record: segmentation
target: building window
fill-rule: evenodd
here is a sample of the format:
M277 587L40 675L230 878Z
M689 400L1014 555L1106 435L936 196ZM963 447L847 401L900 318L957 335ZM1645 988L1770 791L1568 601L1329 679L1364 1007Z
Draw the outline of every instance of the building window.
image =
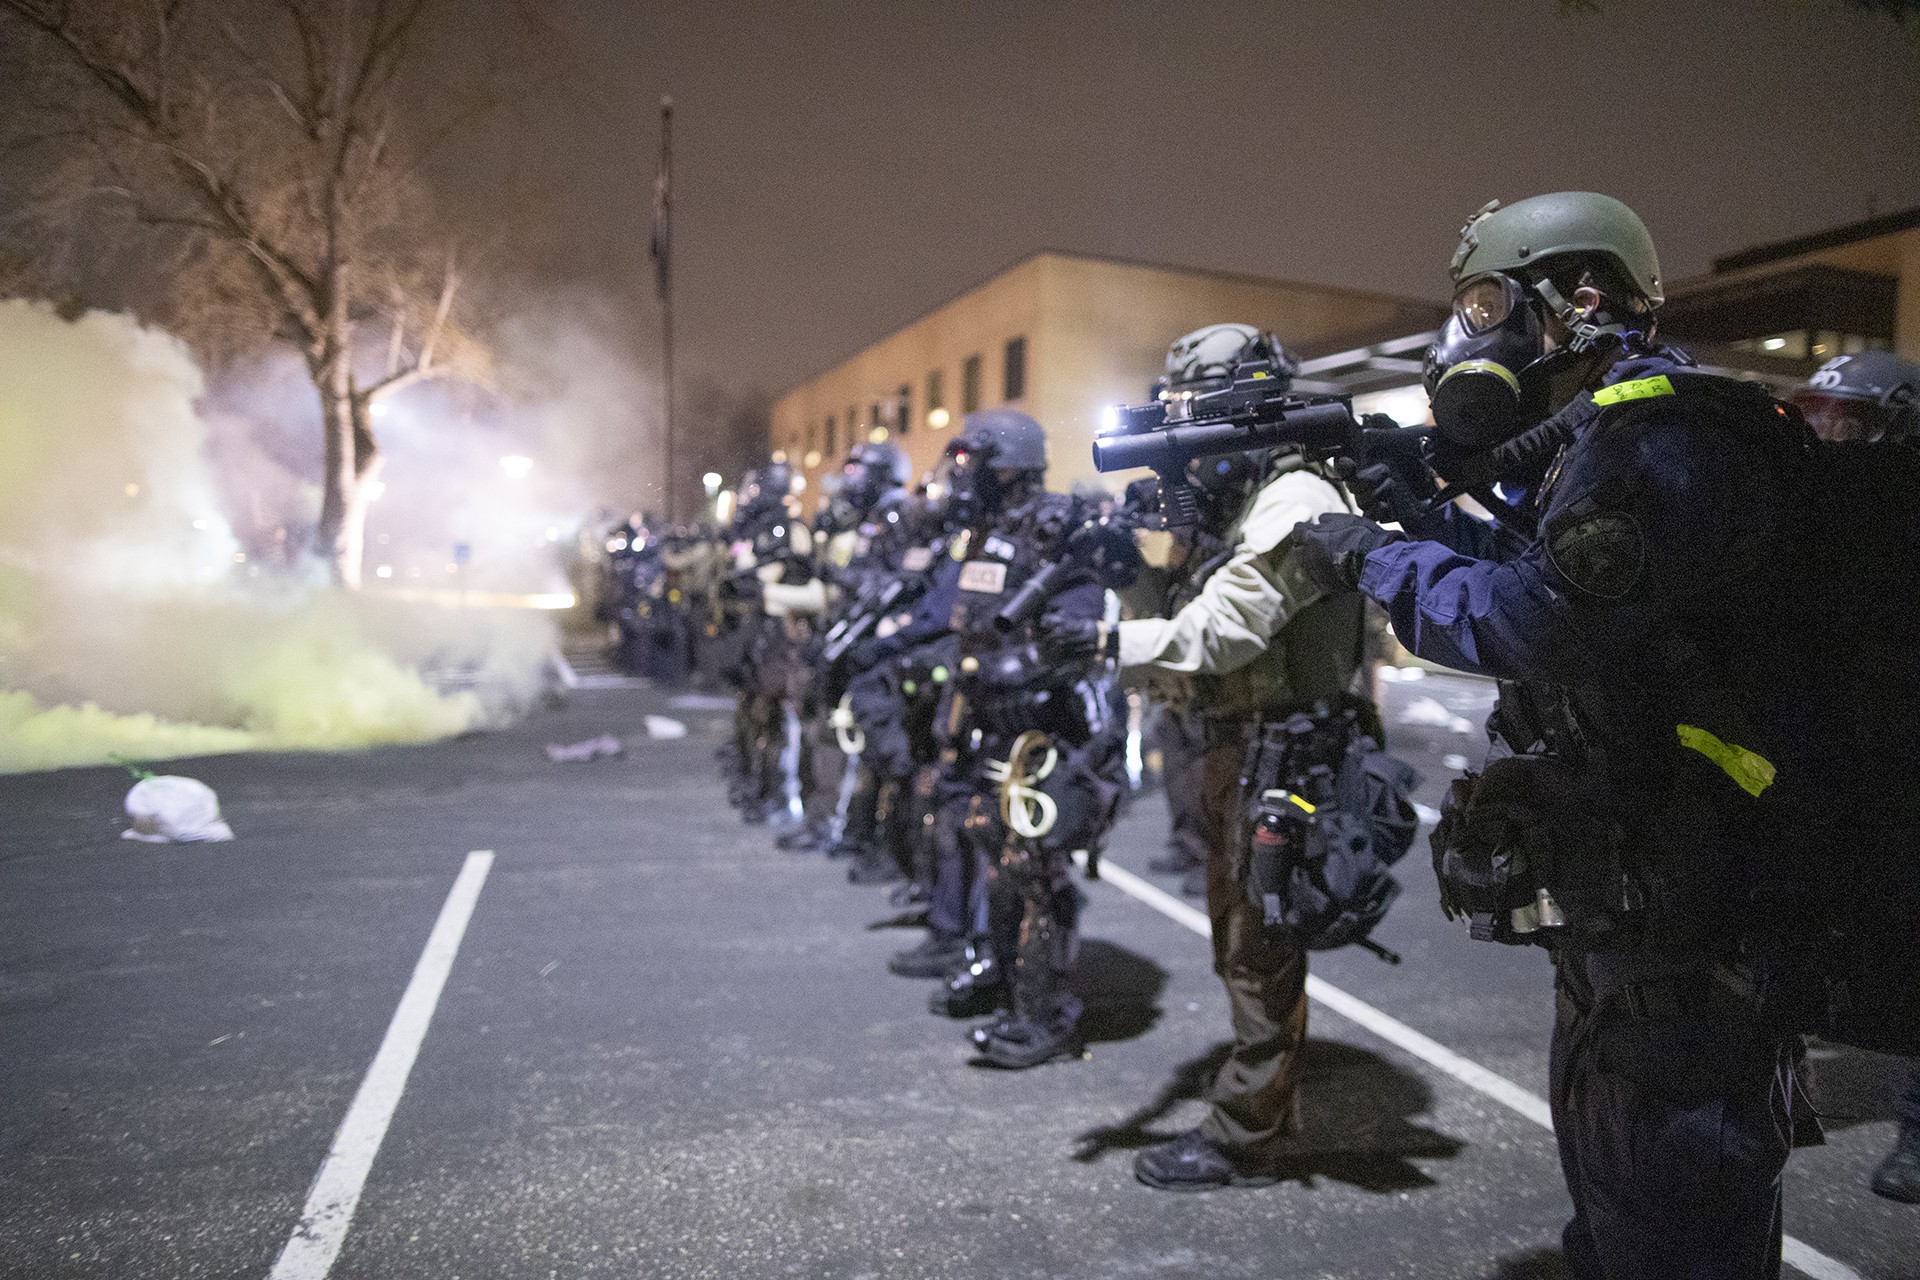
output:
M961 391L962 414L972 413L980 408L981 392L982 357L976 354L966 358L962 366Z
M831 414L826 417L826 452L831 458L839 455L836 418Z
M929 425L935 429L945 428L950 422L950 415L945 407L943 370L936 369L929 372L926 379L927 417Z
M897 419L897 431L902 437L909 433L913 420L912 403L912 387L903 383L898 390Z
M1019 400L1024 396L1026 388L1026 338L1017 336L1005 344L1003 375L1003 399L1007 401Z

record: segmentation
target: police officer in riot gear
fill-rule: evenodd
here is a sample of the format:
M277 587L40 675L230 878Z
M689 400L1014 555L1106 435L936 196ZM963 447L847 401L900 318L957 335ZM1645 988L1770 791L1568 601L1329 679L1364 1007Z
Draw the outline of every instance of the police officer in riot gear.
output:
M1823 364L1804 386L1788 396L1820 440L1840 447L1859 444L1920 448L1920 366L1886 352L1868 351L1838 357ZM1873 1172L1869 1186L1878 1196L1910 1204L1920 1204L1920 1064L1910 1072L1897 1100L1898 1132L1894 1148ZM1882 460L1891 460L1898 455L1886 454Z
M732 796L748 820L791 830L803 822L809 754L801 719L805 680L801 654L811 621L827 604L825 584L814 571L812 538L793 501L794 472L778 454L773 462L743 478L736 500L733 589L757 604L737 681L742 690L735 725L736 784Z
M1189 578L1168 617L1125 621L1119 631L1119 658L1130 679L1147 679L1182 704L1202 739L1200 811L1206 852L1206 891L1216 970L1227 988L1234 1046L1208 1093L1209 1113L1199 1127L1137 1155L1134 1172L1150 1186L1181 1191L1269 1183L1277 1144L1296 1124L1298 1058L1306 1033L1306 951L1286 933L1268 928L1247 895L1243 775L1267 724L1280 725L1296 712L1326 718L1359 703L1349 695L1362 658L1363 610L1357 597L1310 604L1275 576L1263 561L1300 521L1347 508L1337 487L1296 453L1210 458L1188 468L1202 495L1203 538L1226 549ZM1242 324L1208 326L1176 341L1169 351L1166 398L1222 385L1240 365L1262 360L1287 377L1292 363L1271 335Z
M843 464L814 526L816 574L837 593L837 602L824 607L803 660L812 673L806 705L812 716L807 735L836 750L841 760L840 784L832 794L832 812L778 838L780 847L791 850L824 848L832 856L856 856L870 852L871 806L877 797L870 774L861 761L861 737L852 727L850 709L843 705L850 676L849 644L829 644L851 621L845 613L870 597L869 588L889 571L903 536L901 525L909 467L905 456L891 442L871 441L857 445ZM867 868L884 872L892 860L866 859Z
M1793 1139L1810 1123L1797 1087L1798 1039L1763 1015L1743 940L1756 865L1776 841L1764 794L1776 778L1806 796L1804 770L1767 711L1794 671L1780 603L1791 598L1789 522L1778 481L1801 445L1790 416L1760 389L1697 373L1683 355L1651 343L1662 288L1652 238L1625 204L1594 193L1559 193L1481 209L1465 227L1452 263L1454 312L1429 357L1427 377L1440 444L1433 466L1447 482L1477 482L1475 456L1515 439L1535 442L1551 459L1536 487L1515 503L1487 492L1509 540L1503 547L1476 533L1469 550L1394 533L1358 516L1327 516L1295 532L1293 565L1326 591L1358 590L1387 608L1398 639L1420 656L1502 681L1487 772L1456 782L1433 843L1444 903L1483 939L1545 942L1555 959L1557 998L1550 1101L1575 1217L1563 1234L1567 1263L1580 1280L1675 1276L1745 1278L1777 1275L1781 1248L1779 1177Z
M1828 443L1920 443L1920 366L1884 351L1864 351L1827 360L1810 378L1807 384L1787 397L1799 409L1816 435Z
M1078 947L1079 895L1070 878L1072 852L1096 849L1117 808L1124 771L1124 718L1102 649L1099 627L1117 616L1102 578L1108 547L1083 555L1082 530L1094 522L1086 504L1044 491L1045 436L1037 421L1013 409L970 413L950 450L952 501L964 524L938 584L919 615L922 630L943 626L958 639L958 662L940 713L943 741L937 854L927 945L895 958L895 972L953 973L947 990L935 997L935 1008L959 1016L1007 1007L968 1036L984 1063L1020 1069L1078 1053L1081 1004L1071 985ZM1042 600L1038 618L1019 617L1027 598ZM1045 596L1022 594L1045 573Z

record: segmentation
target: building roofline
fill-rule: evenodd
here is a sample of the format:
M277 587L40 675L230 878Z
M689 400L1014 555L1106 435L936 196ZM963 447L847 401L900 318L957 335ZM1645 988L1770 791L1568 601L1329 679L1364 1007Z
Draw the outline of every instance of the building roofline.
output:
M1345 297L1379 301L1412 307L1430 307L1436 305L1421 299L1339 286L1325 285L1266 276L1043 246L1025 253L902 322L887 333L860 346L853 351L821 367L773 395L776 402L847 363L882 342L1040 258L1053 257L1183 275L1258 286L1289 288Z
M1789 239L1753 247L1712 259L1712 271L1715 275L1743 270L1920 227L1920 206L1903 211L1887 214Z

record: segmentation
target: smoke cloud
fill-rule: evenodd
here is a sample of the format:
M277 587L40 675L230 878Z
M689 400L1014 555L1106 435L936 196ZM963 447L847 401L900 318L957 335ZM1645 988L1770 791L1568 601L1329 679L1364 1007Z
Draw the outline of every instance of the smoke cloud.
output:
M394 423L389 488L406 482L405 459L440 469L460 494L414 494L387 526L377 505L373 529L387 534L368 559L391 558L399 587L413 569L413 595L316 591L317 567L303 557L318 504L317 432L310 389L269 360L211 393L183 345L126 317L93 312L69 323L41 304L0 300L0 771L255 749L333 749L444 738L510 713L536 691L553 632L550 617L512 608L439 607L491 592L534 591L565 582L555 493L534 499L500 468L490 440L448 441L448 415L422 413L416 430Z

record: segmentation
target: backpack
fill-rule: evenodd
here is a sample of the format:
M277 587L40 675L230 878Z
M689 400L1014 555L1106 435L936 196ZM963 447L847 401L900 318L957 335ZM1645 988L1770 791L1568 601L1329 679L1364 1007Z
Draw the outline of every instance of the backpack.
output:
M1765 453L1785 517L1774 550L1781 564L1778 627L1739 639L1742 661L1766 660L1772 676L1746 706L1770 771L1748 814L1755 835L1726 891L1743 919L1739 948L1762 1008L1777 1025L1870 1049L1920 1055L1920 668L1911 651L1920 630L1920 445L1904 442L1830 444L1815 439L1796 410L1757 386L1682 370L1668 374L1666 394L1678 394ZM1715 678L1703 668L1701 687Z
M1753 949L1771 990L1763 991L1789 1025L1834 1041L1885 1052L1920 1056L1920 669L1912 648L1920 633L1920 443L1809 444L1795 490L1805 585L1797 624L1802 636L1796 686L1776 710L1775 738L1793 744L1780 764L1780 794L1767 796L1781 836L1756 875Z

